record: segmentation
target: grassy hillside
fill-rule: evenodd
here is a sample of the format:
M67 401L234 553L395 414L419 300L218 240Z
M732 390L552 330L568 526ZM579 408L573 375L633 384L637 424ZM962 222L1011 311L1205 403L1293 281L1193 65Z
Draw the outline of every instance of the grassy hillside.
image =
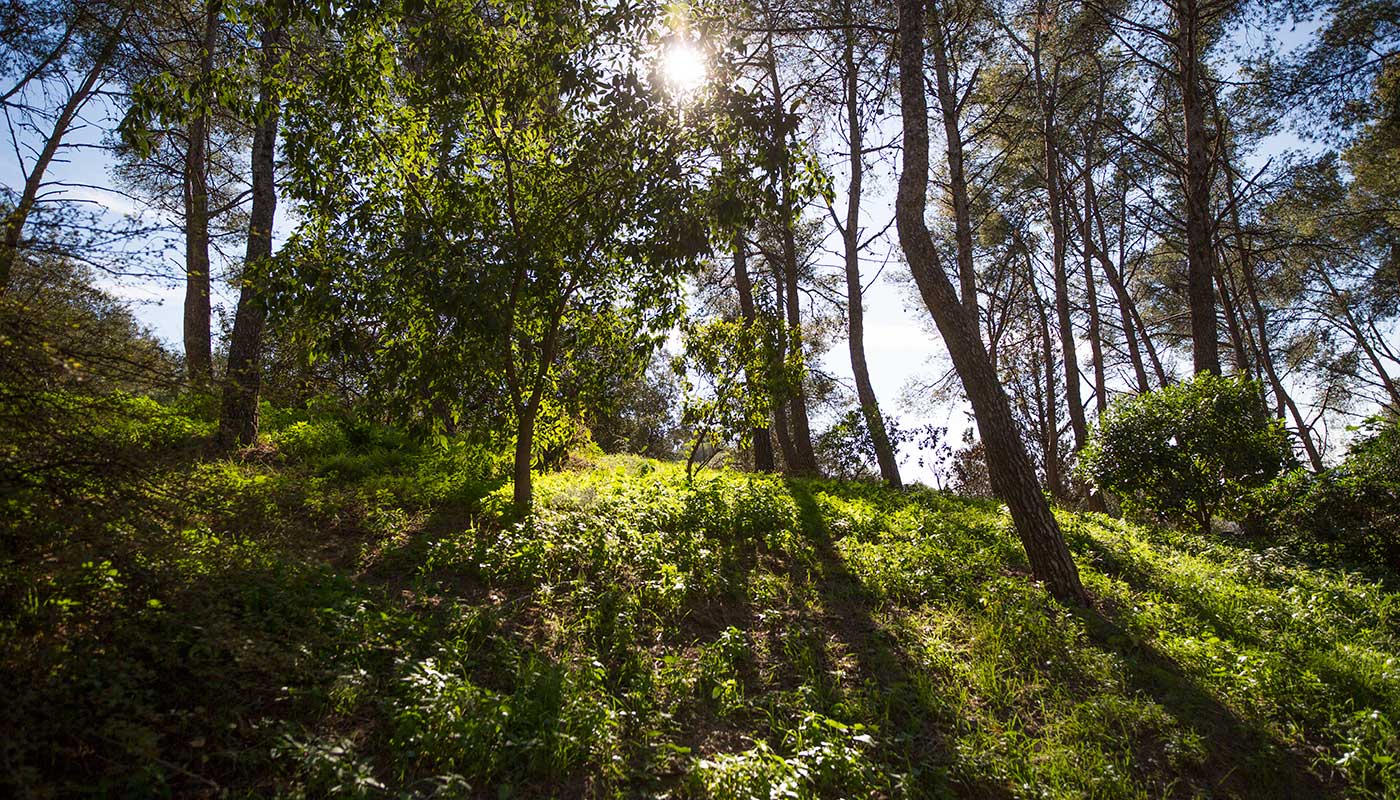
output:
M274 415L270 442L234 461L201 460L197 443L209 423L160 408L145 408L144 422L119 437L138 457L124 475L75 479L68 495L41 490L6 496L0 644L1 792L24 797L106 794L353 796L989 797L1400 796L1400 598L1393 577L1298 564L1281 550L1138 527L1097 516L1060 516L1098 609L1068 612L1032 585L1008 519L997 505L925 491L711 471L689 483L676 465L606 457L539 479L537 516L516 521L488 457L467 448L417 448L389 432Z

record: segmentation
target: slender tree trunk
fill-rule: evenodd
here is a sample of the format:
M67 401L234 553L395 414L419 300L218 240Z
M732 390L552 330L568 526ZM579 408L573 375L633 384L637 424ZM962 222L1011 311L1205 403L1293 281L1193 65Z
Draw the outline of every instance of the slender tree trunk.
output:
M513 501L515 509L526 514L532 506L533 496L532 468L533 462L533 436L537 413L537 398L532 398L518 414L516 443L513 464Z
M30 171L15 205L5 217L3 243L0 243L0 296L8 289L28 218L36 203L48 169L56 156L76 117L91 97L98 82L115 54L133 7L128 3L116 25L109 33L101 48L95 55L87 72L65 102Z
M1121 311L1126 311L1131 324L1125 330L1135 329L1140 336L1140 342L1148 357L1159 386L1165 386L1169 382L1148 330L1137 310L1136 304L1127 288L1125 277L1104 252L1101 257L1101 264L1104 268L1106 277L1109 281L1119 301ZM1120 217L1120 234L1119 263L1126 265L1124 237L1122 230L1125 225L1125 219ZM1100 216L1098 223L1100 230L1100 239L1104 237L1102 220Z
M1080 229L1082 249L1082 259L1086 293L1086 302L1089 318L1089 338L1093 363L1096 414L1100 416L1107 410L1106 368L1104 361L1101 310L1099 306L1097 280L1094 268L1093 249L1088 230L1081 224Z
M1063 498L1065 493L1061 462L1059 457L1060 445L1059 438L1058 401L1055 378L1054 346L1044 301L1036 287L1032 276L1031 282L1032 298L1039 323L1044 391L1043 416L1044 431L1043 436L1045 485L1054 497Z
M252 199L243 276L230 342L218 439L226 446L251 444L256 439L259 427L259 399L261 384L262 339L267 313L265 299L248 273L271 258L276 205L275 156L278 127L278 99L271 74L281 37L281 27L274 27L264 34L260 61L261 95L258 102L259 118L255 125L252 146Z
M798 267L794 226L795 209L792 194L791 162L787 144L791 122L782 86L777 72L776 61L770 42L768 68L773 94L773 109L776 132L774 144L779 174L779 212L781 216L780 234L785 291L784 301L781 305L785 310L789 337L795 359L801 364L804 356L801 320ZM794 457L788 464L790 471L800 475L814 475L818 472L809 423L805 386L800 378L790 386L786 396Z
M859 115L858 76L854 53L854 32L851 27L850 0L846 0L842 7L844 29L844 46L843 55L845 103L847 116L850 178L847 195L847 213L843 232L847 294L849 351L858 399L875 451L882 478L888 485L897 488L903 486L896 458L871 380L864 350L863 293L859 260L860 210L863 176L863 133Z
M208 109L201 109L190 123L188 133L189 138L185 167L186 201L185 226L186 264L186 291L184 301L183 332L187 374L191 383L206 386L212 382L211 305L209 235L209 197L207 171ZM218 29L218 4L212 0L206 0L204 32L200 57L200 77L206 81L213 72L213 55Z
M1203 35L1199 0L1174 0L1172 7L1176 25L1176 67L1183 114L1183 129L1186 151L1184 179L1188 273L1188 302L1190 311L1194 372L1221 373L1218 349L1214 274L1216 270L1210 195L1212 168L1201 85L1203 76L1200 55Z
M1085 293L1089 319L1088 337L1090 344L1093 367L1096 418L1101 418L1107 409L1107 397L1106 374L1102 341L1102 330L1095 273L1093 266L1093 244L1086 222L1088 214L1086 210L1085 216L1077 218L1077 227L1080 235L1083 269L1085 281ZM1109 513L1104 496L1090 484L1085 483L1081 486L1085 494L1088 511L1101 513ZM1072 211L1075 207L1073 193L1068 191L1066 207ZM1086 156L1086 174L1090 167Z
M1278 405L1286 409L1292 417L1310 464L1319 473L1325 468L1319 449L1313 439L1312 431L1294 400L1282 382L1273 360L1266 314L1258 295L1254 274L1254 264L1250 250L1243 237L1233 186L1233 175L1227 185L1231 194L1232 218L1235 230L1235 243L1238 248L1245 288L1253 313L1257 333L1255 338L1257 357L1268 379Z
M1107 251L1108 244L1101 214L1098 209L1097 199L1091 170L1086 169L1084 176L1085 190L1084 194L1085 234L1086 246L1091 246L1104 267L1104 271L1115 294L1121 324L1130 361L1134 371L1139 393L1150 391L1151 386L1149 382L1135 330L1131 308L1132 300L1111 264ZM1088 230L1090 224L1097 228L1097 242L1093 243Z
M805 372L805 357L801 324L800 301L795 240L792 226L790 189L785 181L783 192L786 199L783 204L785 221L782 232L782 240L786 290L787 297L786 312L794 358L803 366L791 387L789 397L793 444L796 461L792 465L794 472L801 475L815 475L818 471L808 416L806 390L801 374Z
M1359 322L1351 311L1349 299L1337 288L1324 267L1314 270L1327 288L1329 295L1340 308L1349 333L1370 363L1394 405L1400 409L1400 388L1389 374L1368 339L1366 329Z
M778 396L773 397L773 427L783 458L783 466L786 472L791 473L795 471L794 465L797 460L787 415L788 401L786 393L786 378L781 383L783 390ZM779 267L774 267L774 275L775 297L779 330L776 339L774 369L780 371L785 377L787 370L787 358L786 354L788 338L783 320L786 294L784 287L783 270Z
M1058 137L1055 121L1057 88L1055 79L1046 80L1041 65L1041 30L1046 26L1042 23L1037 25L1034 53L1034 75L1041 114L1042 151L1048 204L1048 215L1051 232L1054 299L1065 380L1066 401L1076 452L1087 444L1087 426L1081 392L1081 382L1069 295L1067 260L1068 246L1068 226L1064 218L1064 195L1060 164ZM1043 21L1044 7L1043 2L1040 7Z
M991 365L977 327L945 273L925 220L929 173L928 109L924 91L924 25L922 0L898 0L899 83L904 146L896 206L896 220L900 240L922 297L934 319L969 398L986 451L993 489L1008 507L1034 574L1054 597L1067 604L1087 604L1089 600L1056 521L1037 482L1031 461L1017 431L1008 399ZM944 106L945 116L955 108Z
M1224 266L1217 261L1216 279L1219 301L1226 323L1226 327L1234 357L1237 372L1255 378L1256 374L1248 354L1235 306L1235 299L1229 290Z
M734 237L734 279L744 324L751 339L761 333L758 327L751 282L747 268L747 245L743 234ZM750 431L755 469L761 472L773 472L775 467L769 429L765 426L757 426ZM746 368L745 379L749 396L753 397L761 393L766 394L766 382L757 380Z
M949 192L953 211L957 258L957 271L961 294L961 306L974 331L978 329L980 316L976 275L973 258L973 237L969 193L967 184L961 125L961 102L953 88L945 38L949 34L942 20L938 2L929 2L926 7L929 17L929 30L932 36L935 76L935 88L943 122L950 183Z

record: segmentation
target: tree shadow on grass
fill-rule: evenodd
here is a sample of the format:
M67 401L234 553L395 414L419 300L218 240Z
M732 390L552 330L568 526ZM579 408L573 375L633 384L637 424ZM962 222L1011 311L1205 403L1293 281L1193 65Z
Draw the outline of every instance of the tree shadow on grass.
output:
M1008 796L1005 787L989 782L968 782L966 775L954 777L949 774L957 758L947 734L957 726L950 707L933 704L917 687L922 670L894 635L874 618L877 600L852 571L837 550L809 485L801 481L788 481L788 488L800 511L803 530L814 549L819 572L815 577L815 588L823 604L825 629L855 657L867 689L874 689L872 716L883 722L881 738L894 744L902 763L890 764L894 769L908 772L916 794L942 797L952 795L988 798Z
M1084 609L1075 612L1085 625L1089 638L1096 646L1120 656L1127 667L1131 689L1150 697L1166 709L1177 721L1198 733L1205 744L1205 759L1202 776L1210 781L1210 792L1233 796L1314 798L1336 793L1309 770L1306 757L1289 749L1257 724L1242 718L1184 672L1172 660L1119 622L1113 610Z
M830 629L858 659L863 676L881 691L884 718L895 730L882 732L894 741L911 768L918 789L939 795L990 797L1007 794L1001 783L971 782L966 774L950 777L948 768L958 762L948 737L962 723L955 709L932 702L918 691L917 684L942 679L916 664L890 631L875 620L876 598L864 587L837 550L809 485L791 480L789 488L800 509L804 530L815 551L820 570L816 588L821 593ZM1129 690L1156 701L1180 724L1195 732L1204 744L1205 759L1196 775L1164 775L1159 771L1141 773L1147 785L1186 795L1202 791L1212 796L1323 797L1335 793L1308 769L1307 757L1286 748L1267 731L1235 714L1208 690L1191 679L1177 664L1121 625L1112 611L1085 610L1073 612L1083 621L1092 645L1120 656L1128 670ZM1128 753L1136 768L1153 753ZM976 608L963 608L960 613L977 614Z

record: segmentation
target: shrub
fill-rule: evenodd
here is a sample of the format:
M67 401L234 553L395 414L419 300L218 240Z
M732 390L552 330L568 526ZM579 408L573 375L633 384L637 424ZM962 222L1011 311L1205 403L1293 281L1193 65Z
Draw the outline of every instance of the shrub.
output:
M1345 459L1337 466L1316 474L1299 468L1283 475L1255 493L1253 500L1260 516L1267 520L1270 531L1291 541L1297 548L1321 556L1320 550L1331 550L1350 559L1400 570L1400 490L1400 419L1369 419L1360 437L1352 444Z
M1249 491L1269 483L1292 459L1284 428L1268 413L1258 384L1238 376L1229 378L1203 373L1188 381L1167 386L1153 392L1118 399L1102 418L1079 462L1081 474L1100 488L1117 494L1126 507L1193 519L1207 530L1215 512L1242 511L1241 501Z

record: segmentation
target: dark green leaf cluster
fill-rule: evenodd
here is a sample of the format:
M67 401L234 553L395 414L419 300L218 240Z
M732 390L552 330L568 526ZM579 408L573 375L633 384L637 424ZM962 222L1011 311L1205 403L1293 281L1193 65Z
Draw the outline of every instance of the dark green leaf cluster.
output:
M1190 518L1207 528L1215 512L1236 513L1245 494L1271 480L1293 460L1285 432L1264 406L1260 385L1242 377L1222 377L1203 372L1191 380L1170 385L1146 394L1119 398L1103 416L1088 446L1081 453L1079 468L1098 488L1118 494L1125 505L1169 516Z
M1301 469L1290 471L1256 492L1250 501L1267 521L1270 533L1284 539L1300 552L1331 561L1337 556L1400 572L1400 420L1380 417L1370 419L1342 462L1317 474Z

